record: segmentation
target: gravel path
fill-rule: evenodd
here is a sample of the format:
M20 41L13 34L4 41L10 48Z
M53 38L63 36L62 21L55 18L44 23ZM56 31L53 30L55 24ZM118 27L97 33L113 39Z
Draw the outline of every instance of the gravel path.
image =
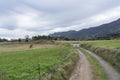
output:
M76 67L73 72L69 80L93 80L92 77L93 77L91 67L89 62L84 54L78 49L77 50L78 54L79 52L80 59L77 64Z
M98 60L106 72L109 79L110 80L120 80L120 75L114 68L101 58L95 54L87 50L86 50L88 53Z

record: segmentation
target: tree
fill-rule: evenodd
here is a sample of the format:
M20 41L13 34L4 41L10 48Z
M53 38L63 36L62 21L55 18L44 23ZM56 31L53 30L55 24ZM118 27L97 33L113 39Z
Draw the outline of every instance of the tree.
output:
M25 41L28 42L29 40L29 35L26 35L25 37Z
M18 40L19 43L22 41L20 37Z

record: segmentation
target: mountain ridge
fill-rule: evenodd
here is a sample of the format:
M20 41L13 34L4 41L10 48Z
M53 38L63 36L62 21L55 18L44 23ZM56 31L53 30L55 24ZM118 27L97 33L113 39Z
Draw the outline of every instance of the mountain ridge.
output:
M71 39L92 39L96 37L104 37L110 34L113 34L120 33L120 18L116 20L109 23L103 24L102 25L89 28L80 30L78 31L72 30L64 32L58 32L51 34L50 35L50 36L57 37L63 36L64 37Z

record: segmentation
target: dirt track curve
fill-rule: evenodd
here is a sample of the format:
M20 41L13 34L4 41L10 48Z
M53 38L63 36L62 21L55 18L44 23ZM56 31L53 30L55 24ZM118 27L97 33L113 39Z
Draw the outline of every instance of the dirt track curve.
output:
M85 53L83 53L78 49L79 45L80 44L73 44L73 48L74 46L75 48L79 54L80 58L80 59L77 63L76 67L71 75L71 76L69 80L94 80L93 78L94 74L93 76L92 71L89 61L88 62L87 57L83 54ZM109 80L120 80L120 74L109 64L101 58L95 54L85 49L83 50L85 50L92 56L95 58L96 58L96 61L97 59L105 71L107 75L108 79Z
M80 58L80 59L77 64L76 67L73 72L69 80L93 80L92 77L93 76L92 73L91 67L89 62L84 54L78 49L77 50L78 54L79 52Z
M101 65L104 69L105 70L109 80L120 80L120 74L109 64L101 58L95 54L87 50L86 49L87 52L99 61Z

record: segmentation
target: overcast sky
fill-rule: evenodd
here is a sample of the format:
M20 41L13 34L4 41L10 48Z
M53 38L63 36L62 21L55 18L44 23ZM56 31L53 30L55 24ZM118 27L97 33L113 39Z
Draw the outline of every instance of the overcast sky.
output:
M11 39L12 38L24 38L25 35L31 35L29 36L37 35L41 35L45 34L46 35L50 33L65 31L72 30L80 30L84 28L87 28L96 26L113 21L119 18L120 18L120 0L0 0L0 37L5 38Z

